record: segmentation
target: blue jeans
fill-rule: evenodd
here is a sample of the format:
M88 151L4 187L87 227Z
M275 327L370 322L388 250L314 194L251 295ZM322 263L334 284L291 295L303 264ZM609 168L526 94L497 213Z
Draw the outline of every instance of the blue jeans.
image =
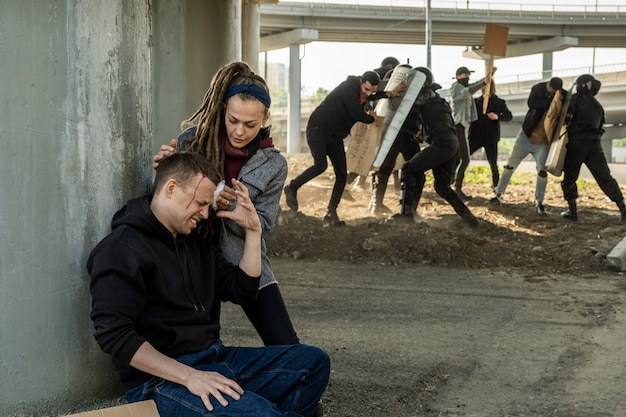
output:
M521 162L527 155L531 154L535 160L536 164L537 175L535 193L535 200L539 203L543 203L545 193L547 185L547 173L545 169L545 165L549 150L548 145L544 143L538 144L533 144L522 130L520 130L510 156L505 166L495 191L499 195L503 195L514 172Z
M207 349L198 353L177 357L178 361L199 370L217 372L237 382L244 390L244 394L236 401L224 394L229 403L225 408L211 396L211 402L215 409L209 412L200 398L188 391L186 387L155 377L143 384L125 391L128 402L135 402L150 399L154 400L161 417L236 416L244 417L253 416L268 416L311 417L315 415L317 405L328 383L330 371L330 360L327 354L319 348L303 344L284 346L252 347L225 347L219 340Z

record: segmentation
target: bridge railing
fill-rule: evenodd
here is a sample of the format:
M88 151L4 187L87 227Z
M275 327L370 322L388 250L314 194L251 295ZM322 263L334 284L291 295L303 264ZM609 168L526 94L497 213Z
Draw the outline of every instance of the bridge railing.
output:
M601 81L603 86L616 85L626 85L626 63L597 66L586 66L559 70L530 72L519 74L501 76L495 75L494 80L497 84L498 95L527 93L533 85L541 80L546 80L552 77L558 77L562 78L564 82L564 86L569 86L579 75L586 74L592 74Z
M621 0L597 0L592 4L579 4L569 1L552 1L553 5L540 0L526 0L522 3L518 0L431 0L431 9L446 9L462 11L473 10L477 11L494 12L506 11L518 14L532 12L559 13L568 12L584 14L626 14L626 7ZM382 7L415 9L416 8L425 8L428 0L330 0L326 1L296 0L288 0L280 3L303 3L311 6L331 8L335 7L360 9L373 6Z

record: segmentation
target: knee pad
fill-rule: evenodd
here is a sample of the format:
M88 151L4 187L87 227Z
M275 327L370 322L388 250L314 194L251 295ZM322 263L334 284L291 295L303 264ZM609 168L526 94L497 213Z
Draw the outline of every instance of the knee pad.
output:
M539 176L543 178L547 177L547 172L544 170L540 170L538 174Z

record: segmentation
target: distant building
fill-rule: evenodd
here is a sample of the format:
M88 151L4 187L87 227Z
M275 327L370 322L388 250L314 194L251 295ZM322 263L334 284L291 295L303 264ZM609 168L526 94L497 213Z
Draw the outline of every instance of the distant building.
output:
M288 75L288 67L283 63L268 63L260 62L260 70L261 74L265 79L269 87L272 98L279 106L284 97L286 106L286 99L287 95L289 78Z

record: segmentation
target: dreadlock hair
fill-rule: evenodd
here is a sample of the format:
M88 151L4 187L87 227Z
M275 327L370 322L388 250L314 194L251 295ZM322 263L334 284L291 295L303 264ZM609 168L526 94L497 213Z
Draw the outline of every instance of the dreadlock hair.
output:
M263 89L269 94L269 89L264 79L259 75L254 73L246 62L232 62L220 68L214 76L199 108L187 119L181 123L181 130L196 121L197 125L195 136L189 140L187 149L203 156L217 169L222 177L224 176L224 163L225 159L224 142L227 136L225 124L226 94L230 87L242 84L248 85L253 84ZM243 101L257 99L247 92L243 91L236 94ZM270 110L265 106L265 115Z

